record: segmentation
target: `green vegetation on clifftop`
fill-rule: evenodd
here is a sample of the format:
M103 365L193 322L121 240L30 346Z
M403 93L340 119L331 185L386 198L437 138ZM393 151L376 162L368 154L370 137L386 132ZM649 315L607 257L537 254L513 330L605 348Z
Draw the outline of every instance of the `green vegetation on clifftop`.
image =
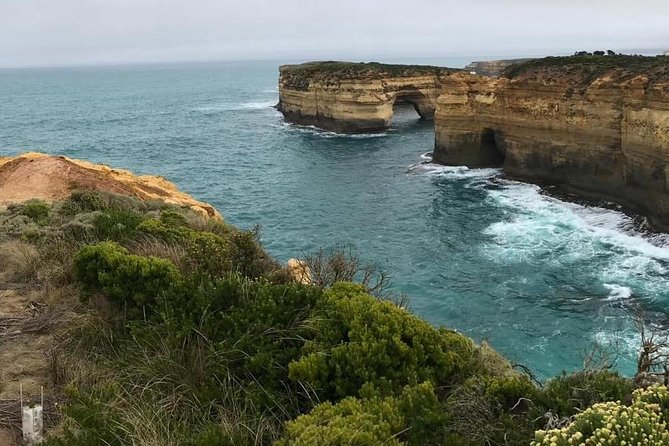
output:
M430 74L440 76L461 70L425 65L386 64L375 62L353 62L326 61L322 62L310 62L297 65L284 65L280 67L281 81L285 87L306 92L310 82L317 82L325 84L335 84L343 80L372 77L393 77L412 76Z
M54 377L48 391L63 400L60 425L45 442L47 446L171 445L200 446L229 445L527 445L534 439L545 445L546 430L561 428L571 436L577 429L585 439L592 433L583 424L583 418L607 419L583 410L600 402L632 402L633 382L610 371L594 370L556 377L542 388L484 343L479 346L461 333L433 326L394 303L372 296L363 284L342 282L318 286L295 283L290 274L263 251L255 231L241 231L220 221L203 218L186 209L106 194L79 191L66 201L51 205L33 202L14 206L0 214L0 242L24 247L31 257L6 254L0 272L62 293L64 302L79 316L59 335L58 360L51 363ZM635 416L655 422L652 432L664 429L668 408L664 393L660 393ZM594 407L596 411L619 410L610 405Z

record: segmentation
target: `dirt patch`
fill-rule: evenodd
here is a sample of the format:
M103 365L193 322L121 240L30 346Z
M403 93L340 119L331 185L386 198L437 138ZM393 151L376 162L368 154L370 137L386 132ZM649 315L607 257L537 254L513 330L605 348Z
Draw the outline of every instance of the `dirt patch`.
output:
M59 156L53 156L37 153L28 153L16 157L0 158L0 206L35 199L51 201L67 198L74 189L100 190L135 197L141 200L150 200L157 199L170 203L189 207L206 216L217 218L222 218L213 206L196 200L187 194L178 190L176 186L163 178L154 176L137 176L128 171L116 169Z

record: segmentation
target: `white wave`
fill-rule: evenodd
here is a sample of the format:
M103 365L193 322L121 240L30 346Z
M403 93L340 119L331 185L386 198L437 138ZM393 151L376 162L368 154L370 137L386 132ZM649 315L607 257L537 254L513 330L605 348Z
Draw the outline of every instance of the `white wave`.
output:
M432 160L432 153L434 152L426 152L422 154L419 156L423 159L428 160Z
M629 229L634 225L631 218L618 211L566 202L541 194L539 186L506 181L506 187L500 190L489 190L489 195L500 204L517 212L517 217L510 221L493 224L488 232L492 234L505 234L510 237L517 236L520 240L525 239L538 228L549 229L554 233L564 235L577 233L582 237L587 237L593 242L597 241L657 259L669 260L669 237L647 237L640 233Z
M604 283L603 287L609 291L609 296L607 300L622 300L630 298L633 294L632 289L626 286L621 285Z
M601 286L608 291L608 300L620 300L636 295L647 301L665 303L669 298L669 236L656 234L650 236L636 229L631 218L620 211L566 202L541 194L539 186L505 181L497 181L504 187L488 191L489 198L510 218L489 225L483 232L492 237L494 242L484 245L481 253L499 263L525 263L536 266L549 265L586 269L593 279L593 287Z
M602 330L593 334L593 342L609 351L614 355L619 354L626 355L633 358L635 357L641 344L641 339L639 334L634 327L628 327L624 330L606 331Z
M308 126L295 124L284 121L281 125L284 128L291 131L307 133L325 138L344 138L361 139L385 137L389 136L387 132L375 133L346 134L327 131L315 126L309 125Z
M502 169L494 168L469 168L465 166L447 166L431 163L423 163L419 165L420 169L416 169L421 173L454 179L481 178L492 178L500 175Z
M274 100L272 101L256 101L241 103L225 103L193 108L193 111L201 112L207 114L215 113L225 111L233 111L256 110L268 109L273 108L278 101Z

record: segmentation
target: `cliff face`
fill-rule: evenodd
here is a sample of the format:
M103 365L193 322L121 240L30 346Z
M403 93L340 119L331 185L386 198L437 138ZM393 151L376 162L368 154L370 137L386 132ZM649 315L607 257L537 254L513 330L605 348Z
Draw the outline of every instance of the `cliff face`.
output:
M438 163L473 167L502 166L509 176L534 182L559 185L567 191L618 202L632 210L646 214L658 228L669 231L669 58L632 56L581 56L538 59L508 66L499 78L480 77L459 70L373 64L319 63L281 67L279 108L290 122L313 125L338 132L363 132L383 130L389 126L395 101L404 100L414 104L421 116L435 119L435 145L433 160Z
M222 218L214 206L201 202L182 192L172 183L160 177L146 175L138 176L128 171L59 156L53 156L37 153L27 153L14 157L0 157L0 206L35 199L50 201L63 199L69 196L73 189L97 190L135 197L141 200L158 200L190 208L203 215L220 219Z
M287 121L302 125L312 125L328 130L340 133L359 133L381 131L389 128L393 113L393 106L396 101L404 101L412 104L422 118L433 119L438 97L441 91L441 81L454 70L424 66L400 66L371 63L363 64L331 62L281 66L280 70L279 91L280 96L278 108L284 115Z
M472 62L464 67L465 71L470 73L488 77L499 76L508 68L513 65L526 62L532 59L527 59L527 58L525 59L512 59L504 60L482 61L478 61Z
M619 202L629 208L647 214L655 225L664 230L669 230L669 63L653 65L644 70L605 67L561 66L538 66L530 64L506 74L510 78L490 79L464 74L450 76L444 83L443 93L439 98L435 121L435 162L452 165L482 166L502 165L506 173L515 178L560 185L568 191Z

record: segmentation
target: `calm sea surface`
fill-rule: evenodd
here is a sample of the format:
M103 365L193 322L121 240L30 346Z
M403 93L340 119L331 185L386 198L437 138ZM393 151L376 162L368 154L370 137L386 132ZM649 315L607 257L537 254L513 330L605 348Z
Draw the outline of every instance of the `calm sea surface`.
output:
M287 124L272 106L277 102L278 61L116 67L0 70L0 156L31 150L70 156L167 177L195 197L213 203L231 223L246 228L260 223L265 247L281 261L339 241L354 243L365 257L392 273L394 288L411 296L411 309L436 325L451 326L479 340L485 339L513 360L531 367L541 378L580 367L584 353L598 343L619 350L618 369L632 374L636 339L632 316L641 307L651 322L664 326L669 308L669 236L648 236L635 231L629 217L615 211L563 202L545 195L535 186L505 180L498 169L471 170L424 164L433 144L432 124L419 121L413 110L399 109L392 130L380 135L342 136ZM433 60L435 64L462 66L465 60Z

